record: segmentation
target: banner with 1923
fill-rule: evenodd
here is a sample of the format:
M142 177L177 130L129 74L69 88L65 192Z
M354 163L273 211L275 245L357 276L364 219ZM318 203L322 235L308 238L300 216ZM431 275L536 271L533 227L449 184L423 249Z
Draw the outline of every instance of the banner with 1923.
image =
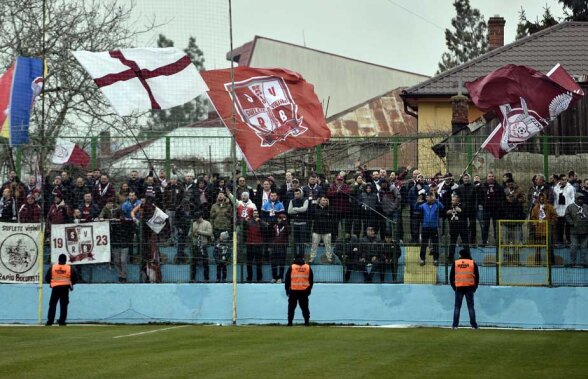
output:
M56 263L60 254L65 254L67 257L67 263L74 265L85 264L108 263L111 258L109 221L97 222L74 224L53 224L51 230L51 262Z

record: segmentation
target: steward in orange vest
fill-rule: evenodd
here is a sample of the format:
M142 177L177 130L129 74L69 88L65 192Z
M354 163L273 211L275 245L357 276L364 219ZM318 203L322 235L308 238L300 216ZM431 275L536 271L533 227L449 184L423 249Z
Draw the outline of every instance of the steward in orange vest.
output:
M49 303L48 318L45 326L49 326L53 325L55 317L57 303L60 302L60 317L58 321L59 325L64 326L66 325L67 313L69 298L69 290L73 291L73 286L77 281L77 277L75 272L70 265L66 264L67 259L65 254L61 254L58 259L58 263L51 266L47 272L44 280L51 285L52 291Z
M297 254L293 263L286 273L285 284L285 288L288 299L288 326L292 326L295 310L298 303L300 306L305 323L305 326L309 326L310 318L309 305L308 297L311 293L313 285L313 272L310 265L306 264L302 254Z
M475 313L474 304L474 294L478 287L479 281L479 274L478 267L472 259L468 251L464 249L460 251L460 259L456 260L451 269L450 276L450 282L452 287L455 292L455 301L453 322L452 327L456 330L459 324L460 311L463 299L465 296L470 318L470 324L473 329L478 329Z

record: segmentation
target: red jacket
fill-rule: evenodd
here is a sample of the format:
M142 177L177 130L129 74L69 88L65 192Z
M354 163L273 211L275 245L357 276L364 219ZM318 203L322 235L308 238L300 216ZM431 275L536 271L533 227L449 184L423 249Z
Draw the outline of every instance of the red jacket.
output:
M18 221L21 223L39 223L41 220L41 207L36 203L31 204L25 203L21 207L18 213Z
M263 244L263 236L262 229L265 223L264 221L249 220L247 226L247 234L246 243L250 245L259 245Z
M330 201L330 207L334 213L339 214L345 214L351 212L351 204L349 195L351 194L351 189L347 184L343 184L338 188L337 184L332 184L329 188L327 192L327 196Z
M59 205L53 203L50 208L47 215L47 220L46 229L47 233L50 233L52 223L53 224L63 224L68 222L70 214L68 206L63 203Z

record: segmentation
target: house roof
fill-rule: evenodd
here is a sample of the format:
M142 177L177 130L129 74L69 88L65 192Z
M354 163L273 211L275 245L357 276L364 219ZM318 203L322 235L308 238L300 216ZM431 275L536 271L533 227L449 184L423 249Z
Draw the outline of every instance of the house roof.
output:
M241 66L270 67L282 67L300 73L308 83L311 83L318 98L325 105L325 113L330 115L339 113L398 87L409 87L429 78L428 76L371 63L277 40L256 36L252 41L228 53L227 58L232 59Z
M256 35L253 40L246 43L232 50L233 61L242 66L249 66L254 51L258 40L265 40L281 44L303 49L344 59L369 65L411 74L427 77L427 75L382 65L356 59L340 55L291 43ZM231 59L231 50L226 55L226 59L230 61Z
M549 71L555 64L560 63L577 81L585 81L588 76L588 22L564 22L513 42L509 44L493 50L474 59L409 88L401 96L405 98L412 98L436 96L452 96L457 94L457 82L464 83L485 75L507 64L527 65L545 73ZM466 89L462 87L462 92L467 93Z
M344 111L329 117L327 120L327 124L332 133L332 137L372 137L376 136L381 137L399 135L410 135L416 133L417 129L417 122L415 118L411 117L404 112L402 99L400 98L400 94L404 87L401 87L382 95L375 97Z
M168 133L164 136L160 138L141 143L145 153L143 153L137 144L126 148L124 155L118 153L113 158L112 163L112 167L116 169L127 169L141 167L146 167L145 154L152 160L157 161L166 159L166 137L170 137L170 160L184 160L188 161L195 160L211 161L213 163L222 162L231 157L230 131L225 127L180 127ZM238 146L236 151L238 160L242 159L242 154Z

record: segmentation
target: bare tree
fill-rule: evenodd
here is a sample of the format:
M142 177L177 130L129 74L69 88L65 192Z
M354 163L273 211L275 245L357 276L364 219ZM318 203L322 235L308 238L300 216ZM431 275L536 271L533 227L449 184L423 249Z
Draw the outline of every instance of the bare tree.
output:
M0 68L4 69L12 63L16 56L26 56L41 57L45 48L46 81L42 97L38 99L31 118L30 134L31 142L24 156L38 163L42 172L46 158L53 148L55 138L61 134L87 136L108 128L120 129L120 118L115 117L112 109L97 87L70 53L76 50L103 51L133 46L141 33L149 32L156 27L154 18L146 25L139 26L132 18L135 1L113 0L1 0L0 5ZM45 11L45 24L43 29L43 11ZM138 121L130 119L130 126Z

